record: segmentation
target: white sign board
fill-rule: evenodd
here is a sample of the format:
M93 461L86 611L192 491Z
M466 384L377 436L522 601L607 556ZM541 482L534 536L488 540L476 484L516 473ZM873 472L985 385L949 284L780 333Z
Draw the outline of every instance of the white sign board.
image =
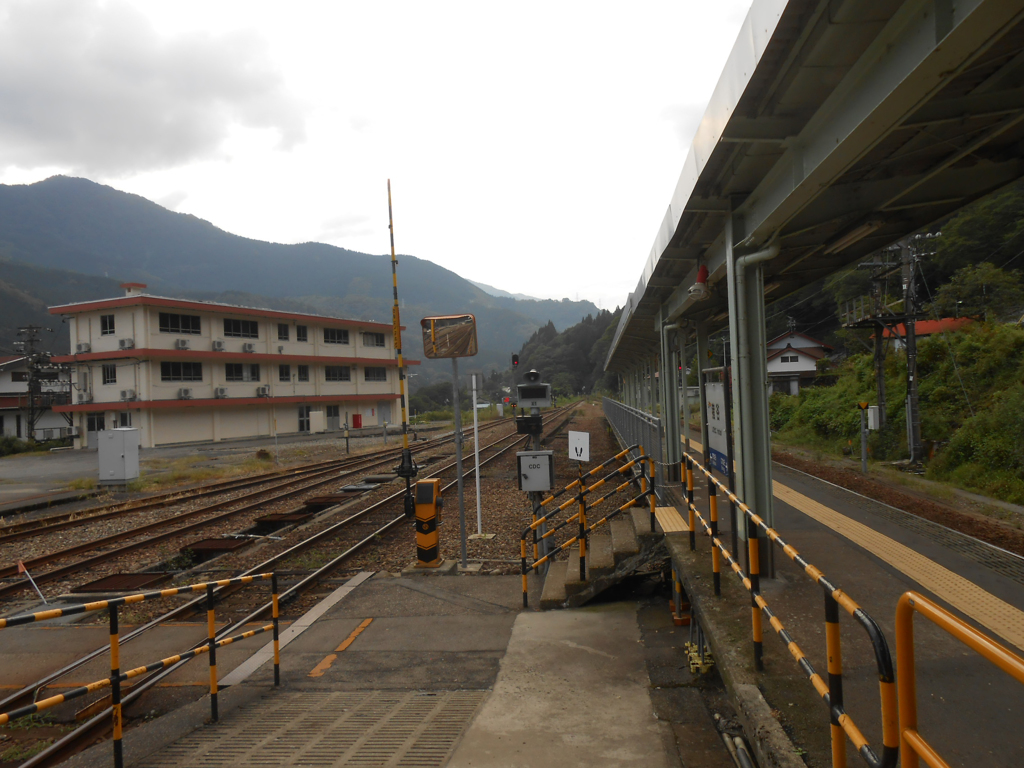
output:
M705 386L705 394L707 414L710 466L727 476L730 470L729 444L726 428L726 393L724 383L708 382Z
M589 451L589 433L569 431L568 434L569 456L571 460L586 462L590 462Z

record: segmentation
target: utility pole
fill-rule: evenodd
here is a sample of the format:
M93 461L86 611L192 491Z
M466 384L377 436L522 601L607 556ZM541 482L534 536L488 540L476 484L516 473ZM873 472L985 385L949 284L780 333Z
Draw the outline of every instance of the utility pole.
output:
M52 333L52 329L33 325L19 327L17 334L19 340L14 343L14 347L26 357L29 371L28 390L28 401L27 438L35 441L36 426L45 411L51 408L54 393L49 393L49 397L43 397L42 381L59 381L59 374L63 367L50 363L51 353L37 349L41 339L39 333L44 330ZM71 424L69 415L65 413L65 418Z
M918 300L916 287L918 266L917 254L909 241L901 241L901 269L904 297L904 311L905 343L907 359L907 399L906 404L908 447L911 465L920 464L923 458L923 449L921 440L917 369L916 328L916 315L918 311Z

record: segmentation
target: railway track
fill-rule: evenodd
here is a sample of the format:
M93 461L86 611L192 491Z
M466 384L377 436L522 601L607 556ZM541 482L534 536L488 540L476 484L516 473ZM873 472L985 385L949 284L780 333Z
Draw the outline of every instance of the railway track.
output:
M6 543L88 526L98 522L122 518L145 510L162 509L168 514L160 519L34 557L19 558L26 568L30 569L36 582L42 584L65 578L94 566L111 561L130 553L214 526L241 515L260 511L267 505L283 502L333 484L347 484L355 476L375 468L386 466L399 458L402 449L396 448L354 458L312 464L281 476L218 484L215 488L208 487L198 494L185 496L177 495L124 508L107 509L81 519L62 519L0 537L0 547ZM183 503L256 485L262 485L270 481L273 485L183 512L174 511ZM453 440L452 434L419 443L412 451L417 455L445 445ZM30 588L26 580L20 580L0 585L0 599ZM61 565L48 571L36 572L39 568L58 563L85 552L91 552L106 547L112 547L83 559ZM18 566L15 562L0 568L0 580L18 576ZM150 534L171 525L177 526L171 530ZM179 524L190 519L195 521L183 526ZM119 546L112 546L125 540L133 540ZM487 427L501 427L501 421Z
M401 507L403 488L254 565L237 575L249 575L281 567L290 559L315 547L329 545L336 551L343 547L342 551L325 564L303 576L280 593L281 605L294 600L323 579L339 569L354 555L407 521ZM108 708L24 763L21 768L38 768L57 764L102 735L110 725L110 712ZM0 700L0 711L5 711L30 701L39 691L109 650L105 645L69 665ZM121 637L121 645L138 638L165 621L187 618L192 613L205 610L205 597L199 597L179 606ZM487 458L481 457L481 467L494 461L523 442L523 437L512 432L481 448L481 452L494 450ZM122 702L125 707L186 662L180 662L141 681L126 692ZM232 622L218 633L218 637L225 637L271 610L269 601ZM553 412L545 418L545 426L555 425L545 439L549 438L567 425L575 404L571 404ZM421 474L420 478L435 477L451 470L456 464L452 463ZM374 530L369 533L356 533L356 524L370 522ZM218 591L218 599L222 602L236 590L225 588ZM459 482L457 477L443 485L443 492L451 489ZM471 468L463 473L463 478L472 477L475 470ZM219 610L231 609L223 604Z

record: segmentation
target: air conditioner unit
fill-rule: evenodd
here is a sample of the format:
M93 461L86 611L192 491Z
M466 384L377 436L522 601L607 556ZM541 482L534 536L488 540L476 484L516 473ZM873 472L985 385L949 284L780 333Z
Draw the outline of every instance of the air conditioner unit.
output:
M175 348L181 350L185 350L189 349L189 339L176 339L175 342Z
M192 399L193 395L193 391L192 388L180 388L178 391L178 399Z
M75 426L63 428L64 436L67 437L75 437L79 436L79 429Z
M119 348L123 350L126 349L132 349L136 346L133 338L123 338L119 340Z
M256 350L256 344L249 342L243 343L242 348L243 353L254 353Z
M78 343L76 346L76 353L80 354L91 353L91 343Z
M212 343L212 347L213 351L217 352L221 352L225 351L225 342L222 340L214 340Z
M214 389L214 394L216 398L228 398L228 389L225 387L219 387Z
M270 386L260 386L256 388L256 393L258 397L270 397Z
M91 403L93 398L91 393L87 392L78 393L78 397L77 399L78 403Z
M133 389L120 390L120 400L135 400L135 390Z

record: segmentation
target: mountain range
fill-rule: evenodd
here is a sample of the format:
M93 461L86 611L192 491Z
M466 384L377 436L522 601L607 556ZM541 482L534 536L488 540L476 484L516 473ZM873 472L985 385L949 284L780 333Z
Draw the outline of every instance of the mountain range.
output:
M172 212L144 198L81 178L57 176L31 185L0 185L0 348L10 349L17 326L33 323L52 326L55 319L46 314L46 305L121 295L120 282L146 282L149 293L258 307L287 309L386 322L391 318L392 292L390 256L361 253L321 243L283 244L263 242L231 234L194 215ZM422 316L469 313L477 316L480 354L464 366L469 370L506 369L511 352L549 322L562 330L599 311L592 302L520 298L488 286L486 291L444 267L410 255L400 255L398 270L403 323L413 332ZM423 362L424 383L448 372L450 364L445 361ZM43 340L55 352L67 351L67 332L57 328ZM406 342L410 357L421 358L418 340Z

